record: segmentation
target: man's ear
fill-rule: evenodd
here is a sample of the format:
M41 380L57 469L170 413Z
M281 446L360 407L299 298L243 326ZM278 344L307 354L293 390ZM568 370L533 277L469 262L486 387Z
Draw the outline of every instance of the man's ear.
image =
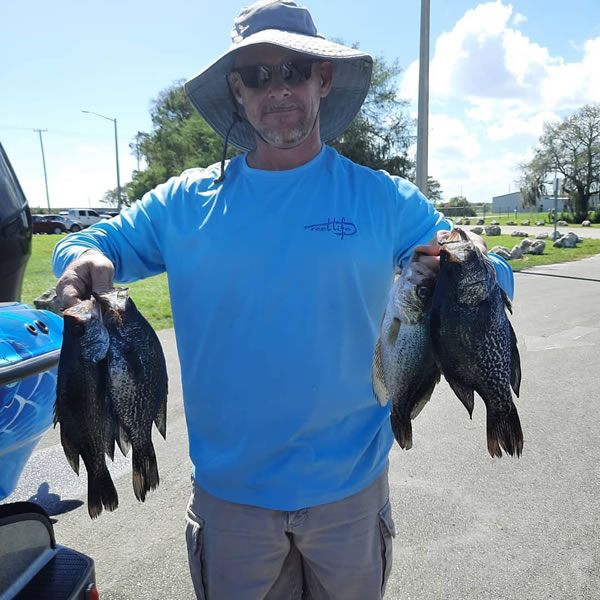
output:
M239 74L235 73L230 73L228 76L228 80L230 88L235 99L238 103L243 106L243 99L240 91L242 83Z
M326 97L329 93L331 89L333 82L334 67L332 61L324 61L320 63L320 94L321 98Z

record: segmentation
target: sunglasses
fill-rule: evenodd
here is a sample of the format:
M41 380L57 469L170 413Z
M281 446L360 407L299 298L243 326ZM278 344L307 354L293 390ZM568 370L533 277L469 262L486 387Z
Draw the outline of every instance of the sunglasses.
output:
M274 66L262 64L255 65L237 68L232 71L239 74L245 87L255 89L263 89L271 85ZM312 68L313 62L319 62L311 59L302 59L298 60L291 60L278 65L282 81L290 85L298 85L310 79L312 72Z

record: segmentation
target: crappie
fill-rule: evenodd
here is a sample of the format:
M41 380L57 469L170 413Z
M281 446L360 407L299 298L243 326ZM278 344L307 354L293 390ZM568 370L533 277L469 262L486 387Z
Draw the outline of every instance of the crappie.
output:
M108 333L102 322L99 306L93 298L65 310L63 340L57 375L57 393L54 416L54 425L60 422L60 438L67 460L75 472L79 474L79 456L83 459L88 475L88 512L93 519L99 516L103 509L114 510L118 505L118 495L105 463L104 453L110 442L105 435L106 395L104 361L109 345Z
M411 419L415 418L429 400L435 386L439 382L440 372L433 355L430 333L430 307L433 282L428 285L416 286L408 281L406 272L395 280L381 324L380 335L375 348L372 371L373 390L381 406L391 401L391 425L396 440L403 449L410 449L412 445L412 430Z
M134 492L138 500L144 501L148 491L156 488L160 482L155 452L152 442L152 425L154 421L162 437L166 438L167 371L162 347L154 330L139 312L126 289L116 289L97 297L102 306L105 326L109 333L110 343L106 357L108 377L106 382L108 399L113 415L113 435L123 453L127 453L129 443L132 448L132 475Z
M512 400L511 387L518 397L521 377L520 359L515 334L505 311L511 309L510 300L497 284L493 265L469 239L466 233L457 228L442 245L440 252L440 268L433 297L431 328L434 351L443 374L451 387L471 415L474 407L474 390L482 397L487 409L487 428L488 450L492 457L500 457L503 450L511 455L521 456L523 445L523 435L517 410Z

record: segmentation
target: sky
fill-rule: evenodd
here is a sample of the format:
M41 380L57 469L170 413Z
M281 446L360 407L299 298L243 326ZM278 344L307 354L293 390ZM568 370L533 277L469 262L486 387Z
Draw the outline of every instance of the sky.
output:
M117 187L114 118L117 124L120 177L123 186L139 164L128 146L138 131L151 132L150 108L160 92L204 69L228 49L233 18L250 2L229 0L211 1L106 0L100 4L69 0L13 2L2 0L0 9L0 140L9 156L31 207L47 207L40 133L44 151L51 208L98 207L105 191ZM600 101L600 0L526 0L482 2L471 0L431 0L429 142L428 173L440 182L444 199L463 194L470 202L491 202L492 197L516 190L520 164L529 159L545 123L563 119L585 104ZM417 118L420 0L372 0L368 2L341 0L305 0L317 27L325 37L341 39L390 64L397 60L403 71L398 80L399 97L410 101L410 114ZM81 111L94 111L109 119Z

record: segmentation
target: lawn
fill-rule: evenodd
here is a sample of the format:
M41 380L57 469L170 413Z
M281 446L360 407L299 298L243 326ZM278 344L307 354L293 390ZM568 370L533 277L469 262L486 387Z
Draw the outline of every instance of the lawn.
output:
M56 284L56 279L52 273L51 264L52 251L61 236L53 235L35 235L33 239L32 253L26 269L22 295L22 301L33 306L34 299ZM128 285L131 296L142 313L156 330L172 327L172 320L167 278L165 273L151 278ZM550 241L546 240L547 244L544 254L539 256L527 255L522 259L511 261L511 265L514 271L535 266L566 262L600 254L600 239L586 239L575 249L558 249L553 247ZM510 250L523 239L506 235L485 237L489 249L497 245L505 246Z

